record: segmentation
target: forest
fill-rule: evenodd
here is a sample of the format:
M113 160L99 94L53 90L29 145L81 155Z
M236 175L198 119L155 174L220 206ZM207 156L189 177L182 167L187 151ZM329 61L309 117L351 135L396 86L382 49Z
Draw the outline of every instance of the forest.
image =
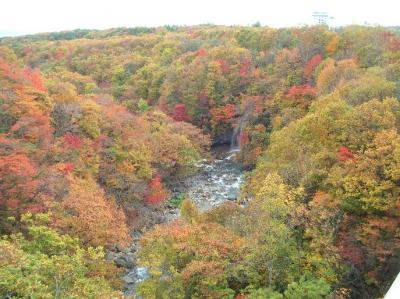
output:
M0 38L0 298L121 298L168 299L210 298L255 299L382 298L400 270L400 29L357 25L330 29L324 25L276 29L257 25L251 27L214 25L119 28L104 30L79 30ZM171 181L194 176L199 162L212 159L212 148L233 142L238 149L234 158L245 175L238 196L206 210L199 208L189 195L175 190ZM147 270L145 277L136 282L134 294L126 292L123 277L127 269L113 258L133 244L138 247L132 263ZM162 216L172 209L178 214L169 220Z

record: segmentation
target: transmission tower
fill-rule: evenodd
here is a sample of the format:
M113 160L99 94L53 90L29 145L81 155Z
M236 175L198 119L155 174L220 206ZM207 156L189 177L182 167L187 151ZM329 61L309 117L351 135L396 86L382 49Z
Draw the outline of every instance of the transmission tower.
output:
M318 12L314 12L312 15L312 16L314 19L316 24L321 25L328 25L328 20L334 18L331 16L329 16L327 12L323 12L322 11Z

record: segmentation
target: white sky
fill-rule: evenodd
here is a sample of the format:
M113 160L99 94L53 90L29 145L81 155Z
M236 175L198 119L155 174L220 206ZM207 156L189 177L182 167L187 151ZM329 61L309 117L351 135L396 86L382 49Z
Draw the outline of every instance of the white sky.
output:
M123 26L130 27L138 26L181 25L191 25L208 23L228 25L249 25L258 21L263 25L274 27L296 26L300 24L312 24L311 14L315 11L325 11L334 17L330 25L362 24L366 22L371 24L390 25L400 25L399 17L400 11L400 0L237 0L94 0L0 0L0 36L67 30L79 28L100 29Z

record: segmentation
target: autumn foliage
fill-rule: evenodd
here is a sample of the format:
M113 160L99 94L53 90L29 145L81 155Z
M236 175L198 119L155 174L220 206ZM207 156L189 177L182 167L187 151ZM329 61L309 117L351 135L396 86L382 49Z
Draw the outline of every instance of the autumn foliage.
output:
M148 202L152 204L156 204L161 202L166 199L167 194L161 182L161 180L160 176L154 176L150 181L148 185L149 187L149 191L147 195L145 197Z
M355 238L343 232L339 234L338 239L338 244L337 244L339 251L340 256L346 261L358 267L360 267L363 265L365 258L360 246Z
M203 48L200 48L197 52L197 56L202 57L206 56L207 55L207 51Z
M230 69L229 63L225 60L224 59L220 59L216 61L222 72L222 73L226 74L229 73Z
M355 160L355 157L347 147L343 146L340 146L338 152L337 157L339 161L344 162L348 161L349 160Z
M251 60L250 59L246 59L242 61L240 68L240 76L244 77L245 79L248 76L251 64Z
M82 141L80 137L76 135L69 133L67 133L64 137L65 144L67 148L72 149L78 149L82 147Z
M0 205L1 205L12 211L24 211L25 209L29 210L29 207L34 205L38 190L39 182L36 177L38 174L35 166L25 154L12 154L11 155L0 157Z
M190 290L190 285L196 285L196 290L192 291L200 297L207 298L219 298L229 292L227 271L228 261L234 262L238 260L240 253L243 248L243 240L217 224L209 223L204 223L192 225L180 222L176 222L166 226L157 226L153 231L146 234L142 240L142 245L144 249L140 257L141 262L152 270L157 270L152 278L141 285L139 289L140 293L144 296L151 295L158 291L156 287L163 272L167 271L168 279L175 283L170 285L171 289L164 290L164 294L169 293L172 297L172 291L176 295ZM152 252L160 252L160 259L158 259ZM180 288L174 290L175 284L179 284Z
M38 70L34 70L29 68L27 68L23 70L23 74L26 79L27 80L31 83L33 87L40 91L45 92L47 91L46 87L45 87L40 73Z
M172 118L177 121L186 121L186 122L190 121L190 117L187 115L186 108L185 104L179 103L181 104L176 104L173 109Z
M110 246L113 244L128 245L130 240L128 227L126 225L126 220L123 211L117 206L112 198L107 198L104 193L96 183L91 180L87 180L72 177L68 178L70 183L69 192L65 199L59 204L55 204L53 209L54 213L54 225L62 232L77 236L86 244L97 246L101 245Z
M293 86L288 90L287 95L288 98L293 100L297 100L303 98L308 99L312 98L311 99L315 97L317 92L317 89L309 85L301 85L299 86Z
M214 108L210 110L212 117L213 121L215 121L217 123L229 123L235 115L235 111L236 109L235 105L231 104L228 104L224 106L219 108Z
M320 54L316 54L318 55L313 56L307 63L304 68L304 73L305 77L309 78L313 73L315 69L322 61L322 57Z
M334 31L325 26L286 28L200 25L187 27L119 28L104 30L80 30L0 39L0 231L5 237L0 238L0 277L5 277L0 284L0 297L61 298L65 293L54 294L59 277L65 277L65 292L78 298L118 298L106 280L109 275L122 282L116 272L108 273L103 251L90 246L105 246L109 251L129 244L131 230L146 231L139 253L140 260L150 271L150 275L137 290L146 298L382 298L397 273L399 264L400 178L399 29L394 27L348 26ZM233 159L246 171L239 198L244 204L240 206L233 201L204 212L195 207L197 200L184 199L179 221L151 228L164 217L164 209L175 192L168 189L172 180L194 173L211 144L229 143L233 134L240 148ZM51 221L38 227L32 224L40 212L49 212Z
M75 168L74 164L72 163L63 163L59 165L58 168L61 172L65 175L71 174Z

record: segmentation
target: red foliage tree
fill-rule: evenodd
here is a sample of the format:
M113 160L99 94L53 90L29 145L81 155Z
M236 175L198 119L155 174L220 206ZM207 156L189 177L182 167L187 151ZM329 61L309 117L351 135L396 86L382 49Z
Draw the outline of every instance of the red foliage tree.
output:
M245 144L249 143L249 136L248 132L242 132L241 134L240 132L239 139L239 144L242 146L247 145Z
M202 57L206 56L207 55L207 51L203 48L201 48L197 51L196 55L197 53L197 56Z
M67 148L72 149L78 149L82 147L82 141L80 137L76 135L70 133L66 133L64 137L64 141Z
M145 196L147 202L154 204L159 203L165 200L167 195L165 190L161 182L161 178L157 175L151 179L148 185L149 189L149 193Z
M6 156L0 157L0 205L4 206L10 209L15 210L22 206L24 208L28 206L27 204L34 198L37 191L39 182L35 177L37 176L37 170L26 155L14 153Z
M383 35L383 37L386 49L387 49L390 51L395 52L400 50L400 40L394 33L390 32L385 32L381 35Z
M287 95L288 98L294 100L303 99L303 98L307 99L311 99L315 98L317 92L316 88L313 87L307 84L306 85L294 86L293 86L288 90Z
M225 74L229 73L230 69L230 67L227 61L223 59L220 59L216 61L220 68L223 73Z
M75 168L74 164L72 163L63 163L58 167L61 172L65 175L67 175L73 172Z
M210 110L210 112L212 116L213 121L216 123L229 123L235 115L235 105L231 104L228 104L224 106L219 108L214 108Z
M248 76L250 67L251 61L250 59L244 59L241 64L240 69L240 76L242 77L246 77Z
M20 119L11 127L11 131L14 135L24 139L25 141L35 143L40 145L45 148L50 145L53 138L53 129L50 123L50 119L48 115L44 114L36 107L32 105L31 110L22 115Z
M176 104L173 109L172 118L176 121L186 121L186 122L190 121L190 116L187 115L186 108L185 104L181 103L177 104Z
M338 160L342 162L345 162L349 160L355 160L355 157L347 147L343 146L342 145L339 149L337 156Z
M339 253L342 259L346 261L350 262L356 266L359 267L363 264L364 260L364 256L362 251L358 245L357 247L357 242L354 237L350 236L348 233L342 232L340 233L339 233L337 246L339 250Z
M54 53L53 55L55 59L59 61L63 59L65 56L65 54L63 50L61 49L57 49Z
M304 68L304 73L305 77L310 78L313 73L315 69L322 61L322 56L318 54L316 55L314 55L307 63Z
M23 71L23 75L25 79L29 81L32 85L34 87L38 90L44 92L48 91L47 90L46 87L45 87L40 73L38 70L34 70L29 68L25 68Z

